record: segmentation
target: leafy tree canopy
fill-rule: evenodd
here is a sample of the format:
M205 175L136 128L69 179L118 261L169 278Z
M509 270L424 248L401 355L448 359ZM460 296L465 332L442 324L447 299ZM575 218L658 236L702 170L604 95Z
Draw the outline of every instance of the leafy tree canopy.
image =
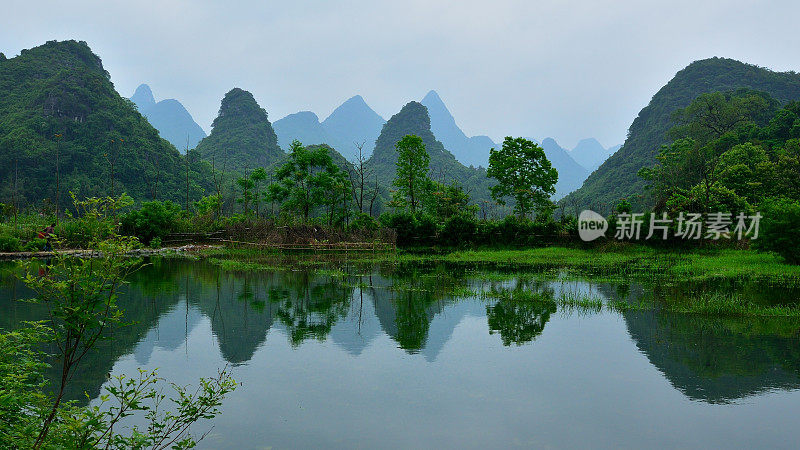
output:
M550 205L549 199L555 192L555 184L558 178L558 171L552 167L542 148L533 142L523 138L506 137L500 150L491 149L490 154L487 175L497 180L498 184L490 188L493 197L501 204L505 203L507 197L512 197L515 201L514 212L523 218L535 210Z

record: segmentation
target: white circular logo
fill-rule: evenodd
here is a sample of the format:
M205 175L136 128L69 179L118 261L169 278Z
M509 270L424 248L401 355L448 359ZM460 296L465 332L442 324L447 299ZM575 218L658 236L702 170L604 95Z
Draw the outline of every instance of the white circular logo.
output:
M583 210L580 214L578 220L578 230L580 238L584 241L592 241L604 235L608 228L608 222L603 216L591 210Z

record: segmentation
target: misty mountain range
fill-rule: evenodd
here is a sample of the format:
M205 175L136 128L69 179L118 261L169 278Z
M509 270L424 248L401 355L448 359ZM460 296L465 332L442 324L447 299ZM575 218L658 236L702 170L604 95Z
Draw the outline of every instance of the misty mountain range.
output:
M302 111L283 117L272 124L281 149L287 150L294 139L306 145L326 144L337 150L350 161L357 157L359 144L365 157L372 155L376 141L386 121L368 105L359 94L345 101L322 121L313 111ZM490 149L501 147L488 136L467 136L457 124L455 119L437 92L432 90L419 102L427 108L433 134L464 166L487 167ZM555 197L559 199L580 187L588 176L621 146L605 148L594 138L582 139L573 150L564 149L552 138L548 137L540 142L548 158L559 173ZM195 148L200 140L207 136L179 101L172 99L156 102L149 85L141 84L130 99L165 139L181 150L186 147L188 138L188 148Z
M364 156L371 156L375 146L375 141L386 121L367 105L362 96L354 96L341 105L322 123L314 112L303 111L286 116L273 124L280 148L287 149L294 138L305 144L329 144L350 161L357 153L356 143L363 143ZM438 141L455 156L456 160L466 166L487 167L490 148L499 148L501 144L494 142L490 137L483 135L469 137L458 126L455 119L437 92L432 90L419 102L427 108L432 132ZM594 138L582 139L573 150L563 149L553 138L546 138L541 144L552 164L559 171L559 181L556 187L556 198L560 198L581 186L590 173L594 170L621 146L605 148Z
M156 102L150 87L146 84L141 84L130 99L134 103L141 114L147 118L151 125L159 131L160 136L168 141L179 150L183 152L187 149L193 149L206 135L204 131L194 120L190 114L180 102L174 99L167 99Z

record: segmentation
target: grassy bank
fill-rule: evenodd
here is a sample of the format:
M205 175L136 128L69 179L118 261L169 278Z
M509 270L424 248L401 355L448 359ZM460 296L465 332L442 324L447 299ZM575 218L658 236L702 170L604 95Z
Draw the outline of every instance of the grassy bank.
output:
M612 247L589 249L551 247L520 250L475 250L432 253L396 252L376 254L371 253L340 255L291 254L242 250L217 250L208 258L210 262L225 269L241 271L300 269L311 270L320 275L335 275L344 281L347 277L370 272L375 265L394 273L413 273L410 279L393 281L392 289L404 289L404 283L412 283L414 289L428 289L449 291L445 294L454 297L479 297L493 300L534 301L553 301L561 310L600 311L658 310L679 313L725 317L800 318L800 306L795 302L754 301L741 286L763 286L762 292L777 287L786 292L794 292L800 285L800 266L789 265L776 255L748 250L723 249L688 251L669 251L630 245L617 245ZM667 290L658 296L634 300L612 300L568 293L559 297L543 297L535 292L520 290L512 292L492 290L494 284L515 279L566 280L571 279L626 285L635 282L651 286L673 286L688 283L695 287L687 294L677 295Z
M800 266L787 264L778 255L750 250L726 249L708 249L692 251L673 251L633 245L617 245L590 249L560 247L548 247L519 250L470 250L435 253L402 252L337 254L327 255L303 254L288 254L237 249L218 251L211 255L219 259L243 262L273 268L278 260L286 264L311 266L345 262L352 264L367 263L412 264L437 264L441 263L513 272L564 272L590 278L631 279L670 279L686 281L733 280L755 280L791 286L800 286Z

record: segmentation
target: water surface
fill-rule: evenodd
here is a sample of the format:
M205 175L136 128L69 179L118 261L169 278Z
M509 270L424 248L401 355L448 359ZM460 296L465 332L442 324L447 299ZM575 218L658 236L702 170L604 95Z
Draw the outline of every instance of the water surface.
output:
M228 365L242 386L225 401L221 417L197 426L197 432L214 427L200 448L337 448L656 447L760 447L797 448L800 443L800 344L797 320L710 318L649 311L613 312L564 309L553 304L488 300L469 292L484 289L530 289L556 297L564 293L582 293L601 298L634 301L643 296L678 295L703 289L738 289L765 302L790 302L797 294L756 285L710 286L685 285L655 286L633 282L603 283L552 276L503 277L450 267L379 266L346 270L347 276L304 270L230 272L201 261L158 259L135 274L120 302L133 325L119 329L89 357L70 392L71 398L97 397L109 374L134 373L138 367L155 368L168 380L187 385ZM15 328L22 321L44 317L41 307L13 300L31 295L12 275L8 265L0 269L0 328Z

